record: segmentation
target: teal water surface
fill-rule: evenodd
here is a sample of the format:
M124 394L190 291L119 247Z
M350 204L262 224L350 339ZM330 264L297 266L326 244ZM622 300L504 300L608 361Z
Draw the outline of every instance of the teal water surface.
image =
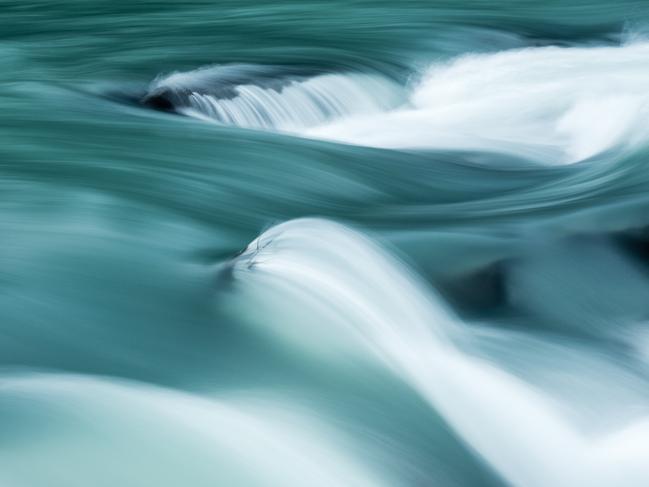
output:
M649 388L649 174L646 121L649 110L648 3L639 1L248 2L94 1L81 2L3 1L0 49L0 485L10 487L155 486L648 486ZM160 111L142 101L157 88L174 103ZM253 73L244 81L227 81L224 68Z

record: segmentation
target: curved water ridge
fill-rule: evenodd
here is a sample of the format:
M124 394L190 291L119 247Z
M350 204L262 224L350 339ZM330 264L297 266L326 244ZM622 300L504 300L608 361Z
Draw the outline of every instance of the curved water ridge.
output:
M629 146L645 142L649 136L644 121L649 113L649 42L639 42L617 47L546 47L519 49L487 54L466 54L447 63L433 64L412 91L408 105L375 117L356 117L309 130L308 135L363 145L391 148L450 149L470 149L509 153L549 163L569 163L582 160L618 146Z
M467 352L462 344L473 334L446 306L430 287L410 272L406 266L382 250L369 239L342 225L319 219L299 219L271 228L252 243L234 264L234 277L242 283L248 304L260 309L258 327L314 359L345 368L343 357L356 356L381 364L419 393L455 430L470 449L476 452L511 485L529 487L588 485L641 487L649 483L649 470L645 461L649 450L644 439L649 432L649 418L641 417L631 424L607 435L585 435L567 418L547 394L485 360ZM293 318L286 310L285 303L291 303ZM303 321L309 315L308 326Z
M359 73L306 75L300 72L286 74L282 68L241 65L203 68L185 73L175 73L154 81L143 101L148 105L204 120L250 128L298 131L353 115L370 115L396 108L405 102L405 91L396 83L380 75Z
M10 434L31 439L8 451L0 459L0 483L5 486L48 485L53 487L91 485L191 485L195 486L240 485L255 487L298 485L306 477L313 486L349 485L356 487L374 487L387 485L360 462L351 461L343 452L347 449L346 439L309 415L276 400L255 398L220 397L216 399L141 383L104 377L58 373L23 372L3 375L0 385L0 404L3 414L14 420ZM37 464L40 468L27 470L23 466ZM69 431L64 427L69 424L74 425ZM42 441L46 437L57 441Z
M642 122L649 114L649 42L636 42L616 47L545 47L516 49L486 54L466 54L452 60L431 65L413 86L404 86L381 74L353 73L310 74L277 66L235 65L209 67L160 77L152 83L143 101L147 105L204 120L250 128L287 131L305 136L361 145L391 148L482 150L519 156L546 163L574 163L616 147L633 147L649 139L649 131Z

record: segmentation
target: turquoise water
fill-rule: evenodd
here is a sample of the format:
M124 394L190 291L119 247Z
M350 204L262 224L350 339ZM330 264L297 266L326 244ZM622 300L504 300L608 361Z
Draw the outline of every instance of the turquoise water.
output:
M483 1L447 2L111 2L2 2L0 40L0 370L0 485L4 487L155 486L647 486L649 452L649 175L646 118L649 113L649 5L645 2Z

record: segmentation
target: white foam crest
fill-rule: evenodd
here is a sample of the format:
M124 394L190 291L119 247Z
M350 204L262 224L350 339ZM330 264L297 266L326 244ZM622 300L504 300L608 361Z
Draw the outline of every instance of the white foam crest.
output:
M32 478L30 485L140 485L237 485L258 486L301 485L305 482L317 486L347 485L361 487L375 487L385 484L366 469L351 460L342 439L306 415L281 403L222 398L214 400L183 392L130 381L69 374L29 373L1 376L0 381L0 402L4 406L3 413L8 413L7 405L15 405L10 418L22 418L17 424L29 429L32 422L44 418L47 441L23 443L17 440L0 460L0 482L5 478ZM58 435L54 428L64 422L72 417L74 429L64 428ZM39 468L29 474L22 470L22 465L38 464ZM108 475L105 471L115 462L119 468ZM2 440L11 441L11 431Z
M454 344L454 338L468 332L427 286L410 273L405 266L388 255L366 238L343 226L318 219L302 219L285 223L269 230L252 243L235 264L235 277L251 286L250 307L265 301L254 302L255 296L283 285L284 295L275 295L268 301L295 308L295 324L288 323L285 313L274 322L276 308L260 310L260 324L269 327L294 346L306 346L309 353L316 351L321 359L334 359L336 355L320 349L341 344L377 359L414 388L437 410L469 445L512 485L524 487L571 486L577 485L643 487L649 480L649 446L646 442L647 422L641 421L607 437L587 437L580 433L545 394L488 362L468 355ZM328 334L336 336L334 340L322 339Z
M307 135L357 144L393 148L484 150L520 155L545 162L568 163L579 161L620 145L634 144L645 141L649 136L645 121L649 111L649 43L644 42L616 47L543 47L503 51L498 53L464 55L449 62L433 65L413 89L409 105L372 117L352 117L306 131Z
M322 219L299 219L275 226L252 242L236 263L236 271L245 275L252 269L255 276L272 280L259 286L261 291L295 286L298 291L306 291L301 297L307 300L311 293L316 300L324 300L324 312L333 312L328 323L331 327L318 334L319 330L312 330L307 339L319 336L313 344L317 349L310 352L327 353L326 347L341 339L334 346L346 347L350 353L359 353L358 343L349 343L349 334L386 360L393 360L392 355L385 355L382 345L386 343L398 344L416 337L427 343L431 343L430 334L435 336L434 342L440 344L448 342L457 329L450 314L433 294L422 294L419 290L423 284L400 263L391 259L381 248L373 244L371 240L344 226ZM283 325L273 331L285 336L285 330ZM291 333L300 335L304 330L294 329ZM362 355L369 349L360 349ZM403 332L406 325L408 333Z
M251 128L298 131L340 118L352 115L370 115L394 108L404 102L404 91L393 82L379 76L360 74L350 74L344 75L330 74L318 76L302 81L292 81L282 88L265 88L251 84L235 86L234 90L238 95L232 98L218 98L212 95L194 92L189 95L189 106L178 109L181 113L201 119Z

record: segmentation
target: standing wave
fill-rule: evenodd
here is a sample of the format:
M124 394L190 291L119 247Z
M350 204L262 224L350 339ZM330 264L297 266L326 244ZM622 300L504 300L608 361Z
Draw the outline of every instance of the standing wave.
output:
M145 105L208 121L248 128L286 131L309 137L382 148L474 150L510 154L545 163L562 164L578 162L612 149L632 148L645 142L649 137L644 121L649 115L649 42L636 42L616 47L537 47L478 54L465 54L449 61L432 64L412 86L401 85L384 75L361 73L311 73L279 66L239 65L215 66L157 77L142 100Z
M209 121L249 128L297 131L353 115L371 115L395 108L405 102L405 93L397 83L379 75L358 73L306 75L300 72L291 72L278 67L268 67L249 65L233 65L202 68L191 72L173 74L155 79L143 101L146 105Z
M344 226L320 219L300 219L281 224L267 231L252 242L234 264L234 276L246 292L249 307L261 308L258 326L308 356L345 368L360 358L382 364L420 394L451 426L469 447L478 454L510 484L523 487L572 486L577 485L643 487L649 482L648 449L645 439L649 433L649 417L641 418L632 424L605 435L587 435L577 428L547 394L485 360L468 353L462 343L473 334L445 305L440 298L401 263L376 246L371 240ZM285 310L288 303L294 310L292 315Z

